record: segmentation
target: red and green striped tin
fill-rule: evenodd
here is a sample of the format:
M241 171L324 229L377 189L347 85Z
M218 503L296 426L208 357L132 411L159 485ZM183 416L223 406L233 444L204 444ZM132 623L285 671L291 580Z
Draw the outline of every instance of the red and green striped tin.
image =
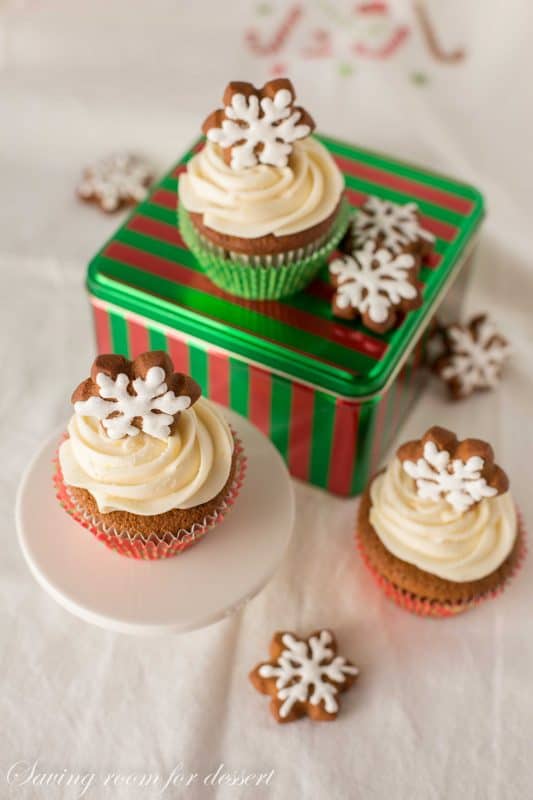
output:
M424 226L437 236L435 252L422 271L424 303L397 330L381 336L365 330L361 324L332 318L327 268L300 294L278 301L255 302L231 296L211 284L183 242L176 224L177 180L200 141L162 179L89 264L88 285L93 304L99 352L117 352L131 357L147 349L167 349L178 369L189 373L201 384L204 394L249 418L276 444L294 476L342 495L360 493L420 389L420 371L416 369L425 330L471 252L483 214L483 198L473 187L329 138L319 137L331 152L345 176L348 200L357 207L371 194L403 203L413 201L419 204Z

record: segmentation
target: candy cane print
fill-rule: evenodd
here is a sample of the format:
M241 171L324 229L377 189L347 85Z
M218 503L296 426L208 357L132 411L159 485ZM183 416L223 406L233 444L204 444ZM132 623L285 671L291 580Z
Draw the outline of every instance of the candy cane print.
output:
M245 34L246 42L249 48L255 55L266 56L280 52L290 35L300 20L303 14L302 5L297 3L291 6L282 22L272 37L269 42L261 42L257 29L251 29Z
M436 60L446 63L457 63L463 60L465 56L464 50L460 48L447 52L442 48L438 39L434 28L422 0L414 0L414 8L415 14L421 29L424 40L430 52Z
M399 26L386 43L380 47L374 48L362 42L354 44L353 49L358 55L369 58L378 59L385 59L394 54L405 41L409 35L410 31L408 27L404 26Z

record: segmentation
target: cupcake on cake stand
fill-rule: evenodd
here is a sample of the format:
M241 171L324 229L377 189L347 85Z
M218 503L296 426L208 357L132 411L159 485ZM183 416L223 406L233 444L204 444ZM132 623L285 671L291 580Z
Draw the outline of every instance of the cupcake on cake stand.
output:
M293 493L286 467L272 444L247 420L200 397L200 387L187 376L176 374L165 352L144 353L131 363L120 356L100 356L94 363L91 374L73 393L74 412L65 434L56 432L45 442L22 478L17 497L16 518L21 550L35 578L62 606L87 621L115 631L140 634L178 633L206 626L236 611L268 582L281 560L291 536L294 517Z

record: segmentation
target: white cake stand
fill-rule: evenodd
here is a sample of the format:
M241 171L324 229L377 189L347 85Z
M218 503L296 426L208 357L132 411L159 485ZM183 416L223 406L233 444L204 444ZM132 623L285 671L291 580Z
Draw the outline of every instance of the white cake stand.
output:
M293 529L294 503L292 487L285 464L269 440L244 418L226 409L220 409L241 437L248 461L246 477L238 498L227 518L195 545L175 557L156 561L140 561L117 555L67 515L57 501L52 481L52 461L61 432L56 433L42 447L21 480L16 500L16 521L21 549L34 577L51 596L69 611L88 622L116 631L143 635L186 632L206 626L234 612L261 590L275 571L285 552Z

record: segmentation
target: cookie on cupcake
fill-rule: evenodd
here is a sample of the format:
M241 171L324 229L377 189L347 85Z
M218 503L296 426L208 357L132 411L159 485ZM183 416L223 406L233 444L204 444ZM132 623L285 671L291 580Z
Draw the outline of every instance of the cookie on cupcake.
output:
M439 427L432 427L418 440L409 442L400 447L390 464L370 482L360 504L357 533L359 548L365 561L378 583L392 599L407 609L424 615L447 616L463 611L502 590L517 568L523 555L524 534L506 473L495 463L493 450L488 443L475 439L458 440L454 433Z
M133 362L119 355L100 355L93 362L90 376L77 387L72 396L75 411L68 424L68 434L59 449L55 480L59 498L69 513L109 546L122 554L142 558L158 558L174 555L194 543L223 518L236 498L243 477L244 459L240 443L217 408L201 396L200 387L191 377L175 372L170 357L163 350L142 353Z
M202 128L207 140L203 148L191 158L178 183L180 227L186 242L214 282L231 292L254 299L270 299L293 293L308 283L344 235L349 221L349 209L344 197L344 179L330 153L312 134L315 124L308 112L297 105L294 87L288 79L280 78L268 82L260 89L247 82L230 82L224 93L222 106L207 117Z

